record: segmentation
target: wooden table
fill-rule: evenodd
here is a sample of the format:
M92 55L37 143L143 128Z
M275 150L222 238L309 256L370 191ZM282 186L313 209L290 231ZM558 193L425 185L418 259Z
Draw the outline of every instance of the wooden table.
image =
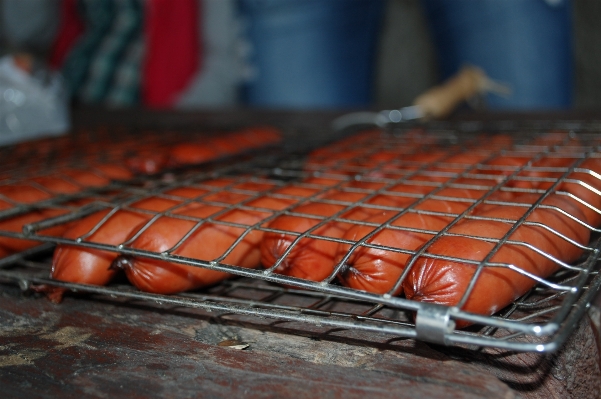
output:
M137 398L234 397L259 398L267 397L400 398L428 397L433 398L593 398L598 397L601 387L599 339L601 309L594 306L562 351L552 355L515 354L489 350L478 352L452 350L413 341L362 333L350 333L264 319L251 319L228 315L213 315L189 309L170 307L156 307L147 303L90 296L68 297L58 305L36 295L25 296L16 287L1 285L0 290L0 380L4 397L133 397ZM241 346L221 346L229 343Z

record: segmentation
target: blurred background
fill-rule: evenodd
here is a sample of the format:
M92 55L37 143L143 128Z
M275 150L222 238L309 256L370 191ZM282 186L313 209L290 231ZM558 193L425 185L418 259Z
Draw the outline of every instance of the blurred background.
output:
M12 57L13 64L30 75L41 67L61 74L71 104L176 109L201 109L243 107L298 109L395 108L410 105L417 95L456 73L464 64L481 67L489 77L511 89L510 95L488 94L478 104L494 110L575 109L596 109L601 104L601 2L594 0L288 0L0 0L0 55Z

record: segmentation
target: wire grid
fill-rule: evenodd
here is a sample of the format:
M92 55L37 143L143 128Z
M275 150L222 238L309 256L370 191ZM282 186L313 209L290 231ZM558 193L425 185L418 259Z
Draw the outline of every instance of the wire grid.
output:
M226 139L228 134L239 132L242 128L205 130L207 129L181 128L169 130L116 127L110 128L99 127L94 129L80 129L72 134L36 140L35 145L26 142L0 147L0 159L2 163L2 171L0 171L0 186L21 181L26 178L51 176L70 179L68 172L72 170L89 171L101 178L110 178L115 176L107 174L104 167L111 166L115 169L121 168L125 170L127 163L137 158L151 158L167 154L168 149L179 144L199 143L204 144L216 137ZM220 150L218 142L208 143L214 150ZM71 181L75 185L81 184Z
M171 304L343 328L382 332L449 345L479 345L526 351L554 351L565 340L597 290L600 283L596 269L598 246L595 240L582 248L588 255L575 265L561 265L559 272L546 279L530 276L539 283L534 289L494 316L481 316L450 308L417 302L393 295L406 276L408 268L388 293L374 294L342 286L337 279L353 250L362 247L415 256L422 252L370 243L370 239L385 229L423 234L431 237L425 247L431 245L460 220L477 219L470 211L485 205L508 206L508 202L495 198L495 193L535 193L541 198L531 209L546 206L539 203L579 168L583 160L596 157L598 141L594 134L546 134L548 142L536 144L539 131L513 136L513 140L491 140L491 136L444 130L427 132L405 131L397 133L370 131L314 152L309 157L269 154L243 162L190 171L182 171L176 180L145 179L142 184L118 184L89 193L94 200L81 207L70 205L80 194L58 196L42 203L19 206L0 212L0 220L35 209L59 208L67 211L59 216L26 225L23 232L0 231L0 235L17 238L32 237L47 244L37 248L43 250L57 243L112 251L127 257L165 261L224 272L242 277L199 292L175 295L148 294L123 285L99 287L53 281L48 278L48 264L30 260L36 249L0 260L0 276L18 282L25 288L32 284L51 284L80 291L122 296ZM352 247L346 256L339 260L327 278L317 281L288 276L279 268L289 252L284 254L266 269L244 268L223 262L251 232L286 233L293 238L291 248L304 239L323 240ZM87 239L101 224L85 235L73 240L44 234L44 229L81 218L99 210L108 210L110 215L125 212L144 214L148 220L128 240L116 245L103 244ZM200 229L208 226L219 226L238 230L238 236L219 257L209 259L190 258L178 254L178 250ZM161 218L185 220L194 226L166 251L154 252L134 247L136 239ZM444 217L451 220L448 227L438 231L394 225L394 220L411 213ZM369 227L372 231L361 239L352 241L320 234L318 229L333 223L342 223ZM276 230L268 224L282 214L314 219L314 226L302 232ZM384 224L345 218L345 214L359 208L388 213L389 219ZM339 211L325 216L295 211L300 205L312 203L332 204ZM162 198L175 204L161 212L136 207L136 203L151 198ZM419 209L426 201L443 201L459 206L460 212L439 212ZM235 211L261 215L248 224L227 221L223 216ZM519 166L495 165L487 162L500 156L526 158L528 162ZM554 167L534 166L542 158L569 159L568 166ZM202 217L189 216L185 211L191 207L213 207L215 213ZM472 198L445 195L449 189L468 190L479 193ZM520 187L519 182L551 183L551 188L545 190ZM453 330L451 322L465 320L479 325L465 330ZM253 205L256 201L268 197L278 204L276 208ZM381 197L402 200L404 207L373 201ZM353 200L331 199L331 192L353 194ZM414 321L415 312L426 315L426 329ZM304 189L305 195L285 194L289 187ZM194 189L197 195L178 195L178 189ZM417 192L396 190L399 185L418 188ZM533 176L533 172L551 174L553 178ZM437 159L419 157L424 154L437 154ZM515 226L529 223L524 215ZM461 179L477 179L478 184L466 183ZM495 242L508 243L508 236ZM475 262L475 268L489 267Z

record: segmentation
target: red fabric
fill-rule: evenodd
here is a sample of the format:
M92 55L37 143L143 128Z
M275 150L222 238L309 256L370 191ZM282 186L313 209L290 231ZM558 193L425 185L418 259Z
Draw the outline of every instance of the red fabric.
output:
M145 105L156 107L168 107L172 106L181 92L188 84L199 67L200 53L198 6L198 0L148 0L146 7L145 31L146 35L146 54L142 80L142 98Z
M51 68L59 69L62 65L67 55L77 40L82 34L84 31L84 23L80 17L77 8L77 0L62 0L60 14L61 12L61 22L59 30L50 52L50 56L48 62Z

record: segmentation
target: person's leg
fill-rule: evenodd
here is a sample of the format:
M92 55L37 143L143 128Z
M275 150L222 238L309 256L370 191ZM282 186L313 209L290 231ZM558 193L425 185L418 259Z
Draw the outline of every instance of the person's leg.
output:
M241 0L242 10L248 24L248 35L251 45L251 65L254 72L247 86L247 99L249 104L257 106L310 108L325 107L366 106L371 100L375 48L381 20L382 1L369 0Z
M487 100L491 108L563 108L571 106L572 94L572 44L571 5L569 0L451 0L424 0L426 14L430 21L441 67L444 77L452 76L463 64L473 64L479 66L492 78L506 83L512 87L513 95L507 99L492 95Z

